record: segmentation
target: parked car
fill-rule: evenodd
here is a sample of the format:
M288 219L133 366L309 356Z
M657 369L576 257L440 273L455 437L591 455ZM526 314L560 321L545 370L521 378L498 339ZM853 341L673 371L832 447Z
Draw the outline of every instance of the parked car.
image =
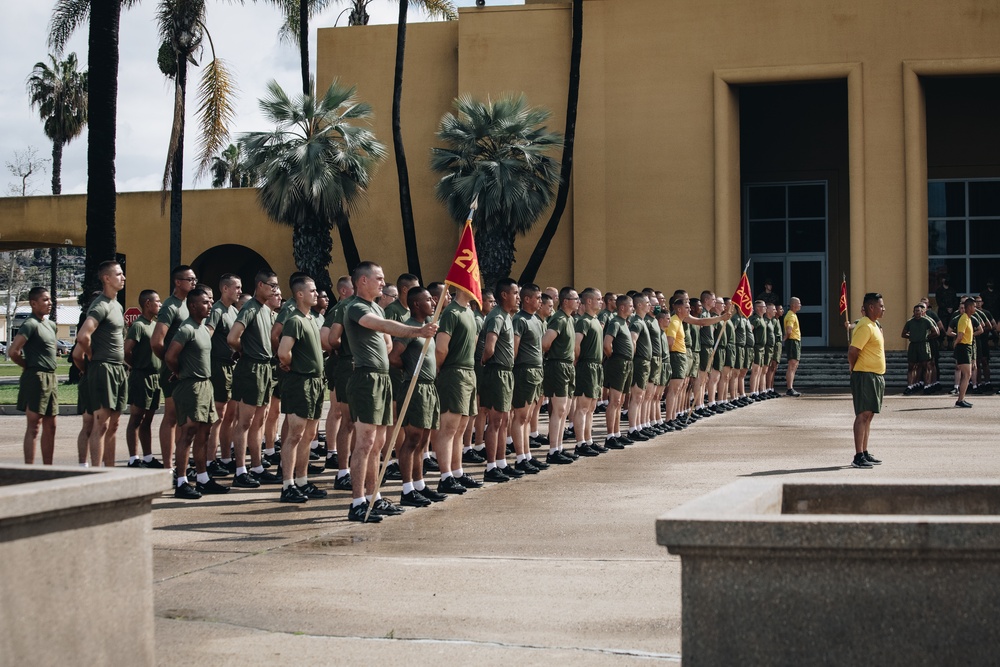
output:
M73 341L62 339L58 339L56 345L57 351L57 355L61 355L60 356L69 354L73 346Z

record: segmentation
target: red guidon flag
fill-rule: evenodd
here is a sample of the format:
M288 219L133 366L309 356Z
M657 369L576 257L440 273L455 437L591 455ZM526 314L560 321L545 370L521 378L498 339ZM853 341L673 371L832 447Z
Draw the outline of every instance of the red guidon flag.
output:
M753 301L751 287L746 273L744 270L738 286L731 300L745 317L749 317L753 312Z
M846 278L842 283L840 292L839 305L839 314L847 314L848 310L847 297L847 293Z
M483 304L479 263L471 224L472 220L472 210L466 221L454 259L444 283L466 292L481 308Z

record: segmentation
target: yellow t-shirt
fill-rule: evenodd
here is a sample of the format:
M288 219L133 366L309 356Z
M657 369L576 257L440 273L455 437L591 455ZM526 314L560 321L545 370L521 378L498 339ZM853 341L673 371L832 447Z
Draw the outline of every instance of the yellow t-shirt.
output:
M683 323L677 315L672 315L665 333L669 338L673 338L673 342L670 347L670 352L686 353L686 346L685 335L683 329Z
M957 334L958 332L957 342L966 345L971 345L973 341L974 327L970 318L966 313L962 313L957 324Z
M858 322L851 340L851 347L857 348L860 352L853 369L855 371L885 374L886 368L884 345L884 339L881 327L875 321L863 316Z
M790 310L785 316L784 322L786 331L790 328L791 332L787 337L788 340L801 341L801 335L799 321L796 314Z

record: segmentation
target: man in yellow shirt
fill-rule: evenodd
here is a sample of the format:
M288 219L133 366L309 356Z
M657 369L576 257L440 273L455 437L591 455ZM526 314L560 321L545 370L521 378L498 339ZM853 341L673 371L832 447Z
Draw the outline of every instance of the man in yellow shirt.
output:
M794 380L801 353L801 333L797 313L801 308L801 300L797 297L791 297L789 305L789 309L784 318L784 330L786 342L787 354L786 385L787 389L786 396L797 397L801 395L794 387Z
M959 373L958 388L958 399L955 404L957 408L971 408L972 404L964 399L972 374L973 344L974 336L983 334L983 325L974 318L976 311L976 302L974 298L970 297L963 302L963 311L959 318L956 330L955 348L954 352L956 367Z
M870 468L882 462L868 453L868 441L872 419L881 409L885 385L884 376L886 368L884 341L883 333L878 321L886 313L882 295L878 293L868 293L864 297L862 311L864 316L858 321L854 329L848 353L848 360L851 372L851 389L856 417L853 426L855 455L851 465L856 468Z

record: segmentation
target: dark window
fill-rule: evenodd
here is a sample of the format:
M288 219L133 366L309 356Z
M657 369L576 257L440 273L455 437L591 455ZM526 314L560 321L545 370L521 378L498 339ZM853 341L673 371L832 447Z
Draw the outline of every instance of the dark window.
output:
M987 180L937 180L928 182L928 266L929 270L928 291L933 294L941 277L950 278L950 286L958 293L977 293L983 290L987 281L1000 279L1000 179Z

